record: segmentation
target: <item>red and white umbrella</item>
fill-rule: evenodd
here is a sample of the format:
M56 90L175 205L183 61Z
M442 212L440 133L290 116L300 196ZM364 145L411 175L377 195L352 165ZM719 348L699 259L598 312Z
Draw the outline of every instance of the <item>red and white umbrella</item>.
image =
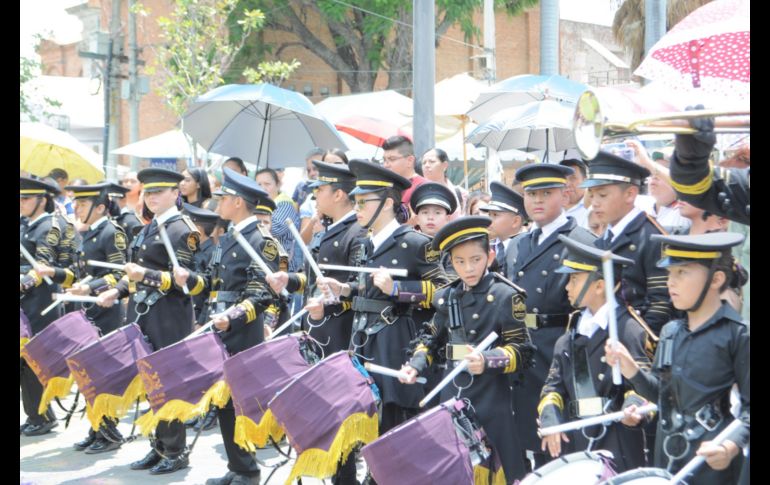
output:
M750 9L749 0L717 0L697 9L677 24L655 44L634 74L662 83L674 89L685 90L700 89L707 93L717 93L742 101L748 101L750 97Z
M411 131L407 128L401 127L387 121L365 116L352 116L335 121L334 125L339 131L347 133L369 145L381 146L383 142L392 136L405 136L411 139Z

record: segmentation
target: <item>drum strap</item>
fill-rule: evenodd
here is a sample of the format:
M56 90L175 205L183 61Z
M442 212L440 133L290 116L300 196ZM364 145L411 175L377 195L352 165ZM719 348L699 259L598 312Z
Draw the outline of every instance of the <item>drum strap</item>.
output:
M462 310L460 306L456 287L451 287L448 294L449 326L449 330L451 338L451 342L467 344L470 341L468 341L463 319Z
M659 371L660 379L659 409L662 428L668 430L673 429L672 414L673 410L679 408L676 397L672 391L671 386L671 367L673 362L674 342L674 336L677 332L673 332L660 339L657 351L660 357L658 361L655 365L655 370Z

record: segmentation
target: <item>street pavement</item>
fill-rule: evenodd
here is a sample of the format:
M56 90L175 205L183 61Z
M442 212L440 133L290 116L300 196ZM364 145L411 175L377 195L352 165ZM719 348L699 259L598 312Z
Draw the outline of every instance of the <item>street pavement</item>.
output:
M190 457L191 464L188 468L166 475L150 475L148 471L134 471L129 469L129 464L144 457L150 449L149 439L141 436L134 441L126 444L116 451L93 455L74 450L73 444L85 438L90 425L86 418L77 413L73 416L66 430L62 419L50 434L34 437L20 436L20 484L50 485L57 484L75 485L160 484L204 484L207 478L222 477L227 471L227 461L219 427L201 433ZM283 484L288 476L293 461L279 467L267 483L268 476L272 470L269 466L279 464L283 459L273 448L257 451L257 458L262 461L262 483ZM133 407L128 416L121 420L119 427L124 436L129 436L134 413ZM303 485L331 483L327 481L304 478ZM69 410L74 398L74 393L61 402ZM65 414L54 401L52 405L58 417L62 418ZM196 434L192 429L187 429L188 447ZM26 419L20 399L20 425ZM364 472L363 464L359 462L359 480L363 478ZM84 407L82 395L77 409ZM288 445L284 443L281 447L285 452ZM140 409L148 407L145 402Z

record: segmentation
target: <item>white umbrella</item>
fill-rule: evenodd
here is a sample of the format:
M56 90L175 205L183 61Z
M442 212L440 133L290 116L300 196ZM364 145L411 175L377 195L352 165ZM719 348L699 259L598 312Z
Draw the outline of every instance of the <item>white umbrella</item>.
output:
M573 110L553 101L541 101L530 103L501 111L485 123L476 128L468 137L468 141L476 146L486 146L500 151L511 149L561 151L576 147L572 133L572 122Z
M124 146L111 151L111 154L132 156L142 158L190 158L192 155L189 141L181 130L175 129ZM205 150L198 145L200 154Z
M334 126L320 114L306 97L298 93L267 84L245 85L224 85L197 98L183 117L183 130L207 151L234 156L253 162L262 167L281 168L304 165L306 153L315 147L347 149Z

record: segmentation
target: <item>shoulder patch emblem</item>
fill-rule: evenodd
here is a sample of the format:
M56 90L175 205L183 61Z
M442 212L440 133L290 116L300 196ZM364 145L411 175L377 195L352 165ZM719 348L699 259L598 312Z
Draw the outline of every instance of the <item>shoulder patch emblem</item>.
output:
M516 294L512 296L512 314L515 319L519 321L524 321L526 316L526 307L525 303L524 298L521 294Z
M75 229L73 224L67 224L65 230L65 239L67 240L71 240L75 238Z
M441 253L437 250L432 249L432 243L429 242L425 247L425 260L430 263L434 263L439 261Z
M50 246L54 247L59 245L60 237L60 233L58 229L53 226L48 232L46 236L46 243Z
M269 261L273 261L277 256L279 251L278 247L274 241L270 240L266 240L264 246L262 250L262 255Z
M200 238L198 233L197 232L193 232L189 233L187 240L187 245L189 250L194 252L198 250L199 242Z
M116 231L114 235L114 243L116 248L121 251L125 251L127 248L127 237L123 231Z

